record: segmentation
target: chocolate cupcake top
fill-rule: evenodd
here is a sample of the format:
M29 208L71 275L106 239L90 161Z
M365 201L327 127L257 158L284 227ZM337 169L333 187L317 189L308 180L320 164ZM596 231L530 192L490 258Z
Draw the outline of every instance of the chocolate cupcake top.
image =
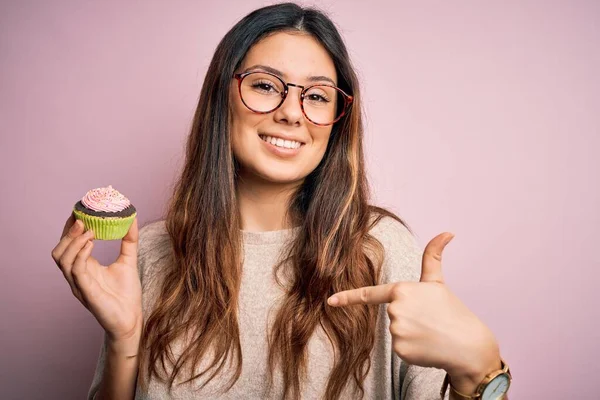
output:
M87 208L94 211L115 213L124 210L130 206L131 204L130 200L109 185L107 188L96 188L88 191L80 202Z

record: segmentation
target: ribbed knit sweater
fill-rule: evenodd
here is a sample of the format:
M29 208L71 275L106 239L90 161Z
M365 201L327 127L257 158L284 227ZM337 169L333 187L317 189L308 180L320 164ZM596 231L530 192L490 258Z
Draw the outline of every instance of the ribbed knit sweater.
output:
M202 379L183 385L176 385L170 394L167 385L155 379L151 380L147 394L142 392L138 385L135 400L182 399L280 399L282 391L281 379L276 374L271 392L265 392L268 378L267 353L268 318L272 318L273 310L280 302L283 292L274 279L273 269L282 254L287 242L297 234L299 227L285 230L265 232L253 232L243 231L243 267L241 287L239 298L239 316L240 336L243 359L241 376L228 392L222 393L218 391L227 375L213 380L201 390L197 391ZM417 367L404 362L393 352L386 305L380 305L376 332L376 340L371 356L371 367L364 383L366 399L438 400L444 372L438 369ZM384 217L370 231L383 245L385 251L381 283L419 280L422 251L414 237L402 224L388 217ZM163 267L169 259L170 245L164 222L159 220L140 229L138 264L142 285L143 313L145 322L159 293ZM308 346L308 378L302 385L302 399L322 399L333 362L333 348L320 326L310 339ZM87 399L93 399L98 389L105 364L106 340L105 336ZM180 354L182 343L175 343L173 350L175 355ZM343 400L353 398L349 389L342 396ZM183 381L181 373L175 383Z

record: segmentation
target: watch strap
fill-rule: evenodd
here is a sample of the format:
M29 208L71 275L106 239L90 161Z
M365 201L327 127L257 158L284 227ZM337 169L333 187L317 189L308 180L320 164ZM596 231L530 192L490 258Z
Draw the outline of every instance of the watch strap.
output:
M469 395L460 392L455 389L451 384L450 375L446 373L440 393L442 400L445 398L446 391L449 387L451 393L452 393L461 400L465 400L480 399L484 390L488 383L493 379L500 374L508 374L509 380L513 380L508 366L501 357L501 370L494 371L487 375L478 387L475 394Z
M449 388L451 393L452 393L462 400L480 399L481 395L479 392L473 395L467 395L460 392L455 389L451 384L450 379L450 374L446 373L440 393L441 399L444 400L446 392Z

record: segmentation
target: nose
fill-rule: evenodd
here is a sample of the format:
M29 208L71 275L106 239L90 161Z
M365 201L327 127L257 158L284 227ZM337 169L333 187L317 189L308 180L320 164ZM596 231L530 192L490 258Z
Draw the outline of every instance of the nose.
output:
M275 111L274 115L275 121L285 123L292 125L300 125L304 118L301 107L300 100L300 95L303 89L303 88L290 85L288 87L288 92L282 105Z

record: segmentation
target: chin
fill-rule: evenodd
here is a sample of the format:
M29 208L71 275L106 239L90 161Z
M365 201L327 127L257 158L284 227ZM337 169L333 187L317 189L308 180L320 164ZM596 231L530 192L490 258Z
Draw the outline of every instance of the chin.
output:
M264 168L259 171L257 171L257 175L264 180L270 182L278 184L288 184L301 181L307 176L298 172L300 171L288 170L280 168Z

